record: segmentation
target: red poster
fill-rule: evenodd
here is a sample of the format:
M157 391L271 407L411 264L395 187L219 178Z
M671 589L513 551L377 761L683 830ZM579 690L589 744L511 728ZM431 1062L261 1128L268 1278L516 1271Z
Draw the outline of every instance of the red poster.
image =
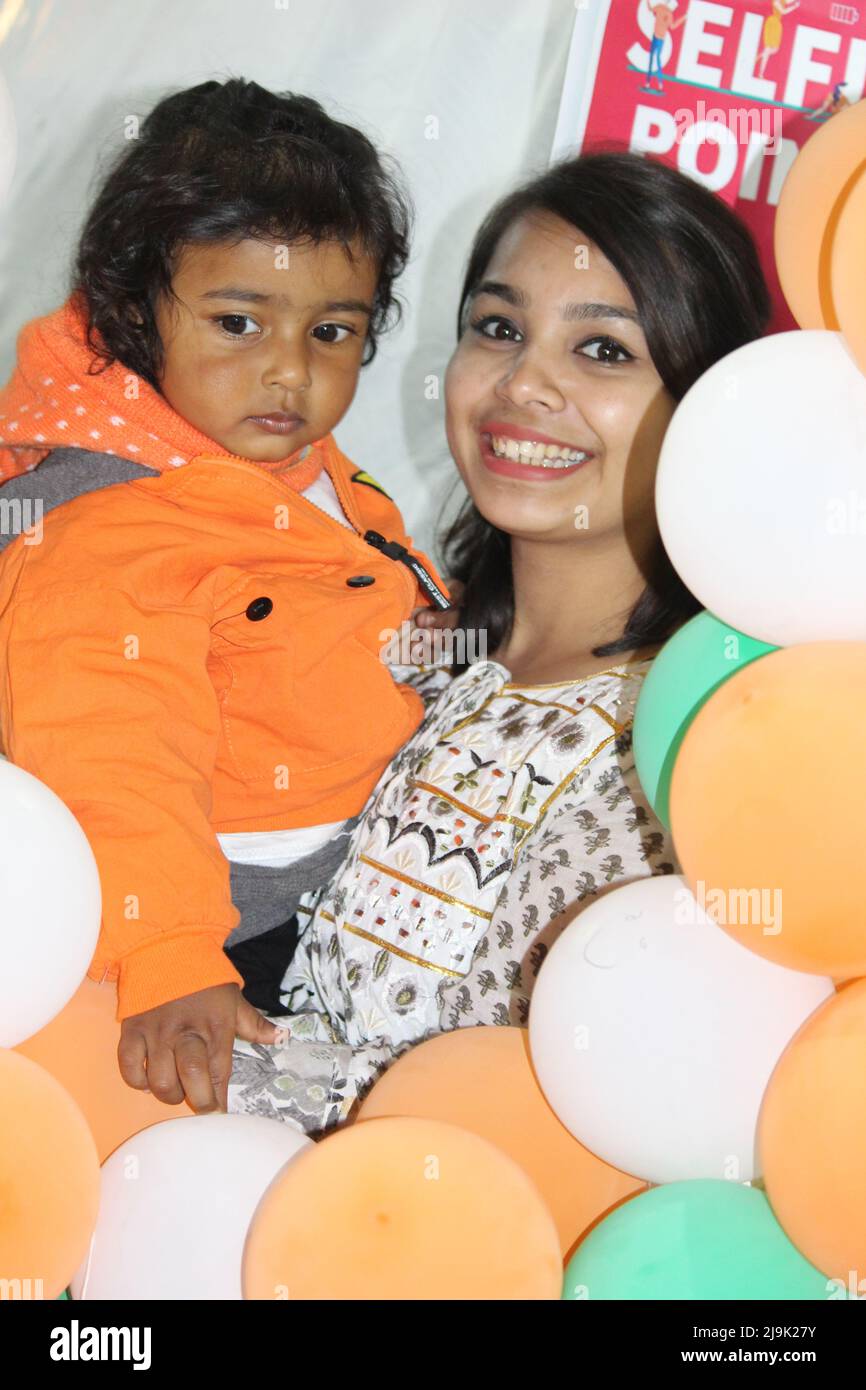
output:
M827 0L735 0L726 3L691 0L576 0L577 15L553 156L612 142L661 158L703 182L732 205L751 228L758 242L776 307L772 328L778 330L796 327L781 295L772 254L773 221L783 181L799 149L820 124L863 96L866 79L866 8Z

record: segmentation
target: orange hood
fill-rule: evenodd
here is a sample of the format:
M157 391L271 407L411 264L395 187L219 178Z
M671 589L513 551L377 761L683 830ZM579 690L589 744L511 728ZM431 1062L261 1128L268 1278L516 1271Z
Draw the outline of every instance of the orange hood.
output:
M33 469L54 449L72 447L115 455L162 472L181 466L198 456L238 458L182 418L156 390L118 361L93 374L89 369L100 360L87 341L87 316L82 297L73 294L57 309L24 325L17 342L17 363L9 382L0 391L0 482ZM318 440L306 457L288 456L284 465L264 470L278 473L293 490L302 491L320 474L324 461Z

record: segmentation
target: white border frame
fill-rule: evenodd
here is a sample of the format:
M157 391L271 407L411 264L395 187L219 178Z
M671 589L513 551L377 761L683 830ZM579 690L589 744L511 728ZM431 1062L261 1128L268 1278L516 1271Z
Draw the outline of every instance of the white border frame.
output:
M551 154L551 162L579 153L582 145L595 82L601 48L612 0L575 0L576 13Z

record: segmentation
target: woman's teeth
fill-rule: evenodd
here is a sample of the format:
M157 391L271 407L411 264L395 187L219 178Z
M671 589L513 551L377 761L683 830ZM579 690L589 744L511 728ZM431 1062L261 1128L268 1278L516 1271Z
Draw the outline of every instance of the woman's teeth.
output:
M497 436L490 436L490 445L495 456L515 462L548 468L565 468L584 461L588 456L584 451L522 440Z

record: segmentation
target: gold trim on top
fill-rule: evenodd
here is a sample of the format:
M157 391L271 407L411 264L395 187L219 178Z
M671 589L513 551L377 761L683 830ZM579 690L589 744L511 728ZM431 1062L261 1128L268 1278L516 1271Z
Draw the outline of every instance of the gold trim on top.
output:
M529 830L537 828L541 823L553 801L563 792L578 773L619 735L613 733L608 736L571 771L566 776L550 794L539 809L538 815ZM512 868L516 865L517 857L530 832L528 830L515 847L512 862Z
M417 890L432 896L450 905L455 905L488 921L492 920L492 914L443 891L414 879L363 854L358 857L369 866L394 878Z
M576 709L556 701L546 701L534 699L516 692L512 698L521 702L546 709L558 708L574 716L578 715L585 709L591 707L586 705L581 706Z
M458 731L474 721L483 710L495 699L501 695L501 688L491 693L476 709L473 713L462 720L450 730L442 735L440 742L450 738Z
M632 721L624 723L620 723L602 707L595 703L593 703L585 707L585 708L594 710L616 733L621 734L627 729Z
M447 792L441 790L430 783L410 777L410 786L426 791L446 801L453 806L485 824L489 825L495 818L494 816L486 816L460 801Z
M587 710L593 710L613 728L620 732L624 731L628 725L619 723L601 706L595 702L583 705L575 709L556 701L545 701L535 700L517 693L512 698L541 708L555 708L560 709L576 717Z
M506 682L497 690L493 692L479 705L475 711L443 734L440 741L448 740L456 733L476 720L479 714L506 691L537 690L559 688L569 685L581 685L597 676L616 673L631 679L641 679L637 672L627 670L623 667L616 667L573 681L562 681L529 685L513 682ZM529 697L524 697L526 702L555 707L558 702L535 702ZM633 664L640 666L649 664L654 658L648 658ZM563 705L558 706L574 715L580 712ZM591 706L581 706L582 710Z
M532 829L533 822L529 821L524 818L509 814L502 814L496 816L496 820Z
M433 963L406 951L399 947L345 921L342 928L385 950L394 954L409 962L448 976L458 979L464 978L465 972L461 972Z
M499 812L490 817L486 817L455 798L449 793L438 788L433 784L410 778L410 784L425 790L446 801L456 808L464 811L476 818L483 824L488 827L500 822L512 823L524 826L531 826L532 822L523 818Z
M637 678L636 672L627 669L628 665L641 666L651 663L656 658L643 658L638 661L617 666L576 678L544 683L506 682L503 689L532 690L537 689L560 688L567 685L578 685L583 684L599 676L610 674L620 674L634 679Z

